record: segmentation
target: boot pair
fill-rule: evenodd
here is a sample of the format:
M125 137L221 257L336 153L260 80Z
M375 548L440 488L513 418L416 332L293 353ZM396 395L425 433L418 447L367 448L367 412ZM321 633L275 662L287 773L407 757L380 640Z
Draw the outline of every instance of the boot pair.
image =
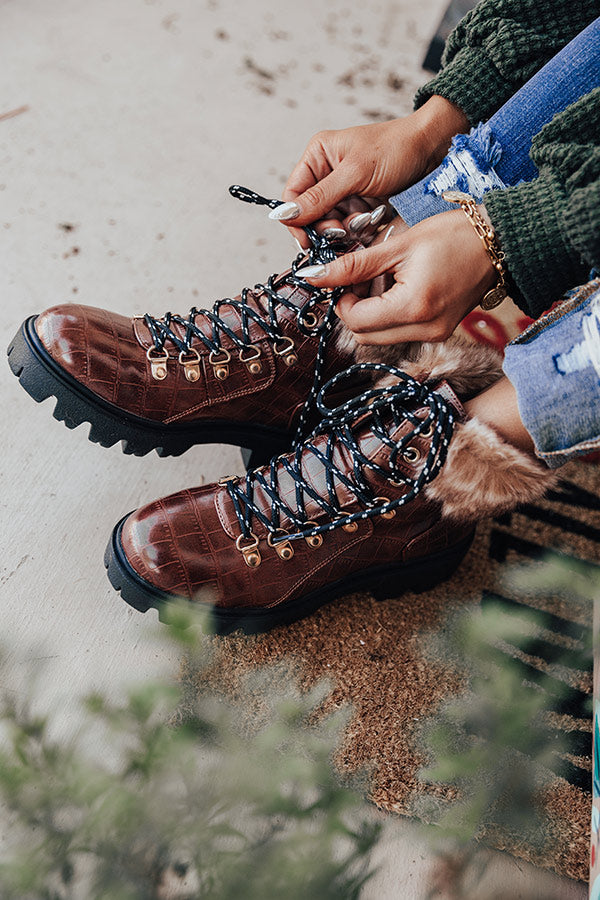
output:
M297 258L287 272L188 315L127 317L78 305L60 305L26 321L9 348L9 363L25 389L37 400L56 396L54 415L70 427L90 421L90 439L108 447L121 439L125 452L142 455L155 448L161 456L178 455L196 443L234 443L272 457L269 463L215 484L182 491L145 506L118 522L104 555L110 581L127 602L142 612L181 596L211 607L215 630L223 634L239 628L251 634L306 616L329 600L362 587L381 599L431 587L454 572L469 548L476 520L542 495L549 481L546 467L510 445L483 423L466 417L461 401L494 382L502 372L495 352L456 341L412 346L399 367L378 362L358 362L352 339L335 320L336 292L323 292L302 279L302 267L330 260L360 245L333 244L308 227L311 249ZM278 204L235 186L235 196L274 207Z

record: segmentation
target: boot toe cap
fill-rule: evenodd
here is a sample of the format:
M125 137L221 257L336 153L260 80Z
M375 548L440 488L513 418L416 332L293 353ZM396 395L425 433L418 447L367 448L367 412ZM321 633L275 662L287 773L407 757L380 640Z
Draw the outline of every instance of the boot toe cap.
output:
M136 381L136 368L144 369L138 360L145 361L145 357L135 338L131 319L106 310L75 304L64 304L52 307L38 315L35 321L35 329L41 343L52 359L77 380L107 399L113 400L118 385L122 380Z
M192 599L205 599L215 591L216 585L213 568L212 555L199 530L188 492L183 492L154 502L129 515L122 524L120 539L122 551L131 567L140 577L154 588L170 595Z

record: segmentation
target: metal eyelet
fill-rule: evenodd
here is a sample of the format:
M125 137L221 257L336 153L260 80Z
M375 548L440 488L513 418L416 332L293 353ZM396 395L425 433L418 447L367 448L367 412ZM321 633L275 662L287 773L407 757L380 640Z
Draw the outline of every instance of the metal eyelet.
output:
M290 559L294 556L294 550L290 541L285 539L278 540L274 540L282 535L287 535L288 533L285 529L279 528L274 532L267 535L267 544L276 550L276 552L281 559L286 561Z
M169 358L169 354L164 348L159 352L156 347L149 347L146 353L147 358L150 363L152 377L157 380L163 380L167 377L168 371L167 366L167 362ZM158 352L161 356L155 356Z
M323 542L323 534L316 534L314 535L309 535L304 538L308 546L312 549L316 549L322 546ZM318 527L318 523L314 521L308 521L304 524L303 528L312 527Z
M178 358L179 363L184 366L185 376L188 381L195 382L199 380L200 376L200 366L201 358L199 352L194 348L190 348L187 352L181 351Z
M420 433L420 436L426 438L432 437L434 433L435 427L433 423L434 422L430 422L426 429Z
M412 446L408 446L401 454L403 459L410 463L415 463L421 459L421 453L419 449Z
M259 375L262 371L262 365L259 361L261 354L260 348L255 345L251 344L244 348L239 349L239 360L246 365L248 372L252 375ZM245 355L244 350L253 351L253 355Z
M349 533L355 533L358 529L358 521L352 521L348 522L341 526L343 530ZM348 511L341 508L340 514L336 519L342 519L352 514Z
M307 328L311 328L315 327L318 323L318 317L312 311L308 311L305 315L302 321Z
M225 349L221 347L220 354L218 354L211 350L209 357L209 362L213 368L215 377L219 380L225 380L229 374L229 363L231 358L230 353Z
M275 345L274 350L275 354L281 357L286 366L291 366L299 361L295 352L295 343L290 337L286 336L281 339L287 342L284 347L280 349Z
M241 533L236 540L236 549L241 552L244 558L246 565L251 568L256 568L260 566L262 559L258 546L258 537L252 532L246 537ZM251 541L244 547L241 542L245 540Z
M373 507L378 506L382 506L386 504L390 503L390 499L382 496L374 497L373 503ZM387 519L393 518L396 514L396 509L391 509L380 513L381 517Z

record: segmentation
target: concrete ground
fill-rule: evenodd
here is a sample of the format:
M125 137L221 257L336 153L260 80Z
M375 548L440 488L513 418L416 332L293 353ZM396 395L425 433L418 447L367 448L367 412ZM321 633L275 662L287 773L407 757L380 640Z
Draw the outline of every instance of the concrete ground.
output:
M274 197L313 132L407 113L413 91L426 77L418 66L447 0L375 0L361 7L344 0L292 0L236 2L232 0L0 0L0 46L3 74L0 104L0 271L3 345L7 344L25 316L59 302L76 301L131 313L180 311L215 300L282 268L295 252L283 228L267 220L264 211L237 203L226 193L229 183L240 183ZM29 400L5 365L0 368L4 415L0 506L4 547L1 570L3 637L12 673L5 687L20 692L26 660L44 657L46 668L44 705L55 710L55 728L75 728L77 698L94 687L118 692L130 681L178 671L177 655L150 639L148 620L125 605L109 587L101 560L112 524L127 511L155 497L241 469L236 448L209 446L192 450L180 459L132 458L87 442L85 426L72 433L51 418L51 400L39 406ZM411 823L402 822L379 852L380 874L364 891L364 900L420 900L426 895L425 876L432 857ZM584 898L585 889L496 853L489 882L516 898ZM1 114L27 107L12 118Z

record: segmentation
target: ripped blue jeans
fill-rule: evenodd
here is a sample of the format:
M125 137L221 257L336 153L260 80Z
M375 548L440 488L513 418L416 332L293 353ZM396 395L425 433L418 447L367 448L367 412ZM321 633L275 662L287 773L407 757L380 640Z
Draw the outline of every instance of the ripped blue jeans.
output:
M416 184L390 199L390 203L410 226L432 215L457 208L442 199L441 194L446 189L462 190L481 200L488 191L516 185L521 182L534 180L539 174L529 155L533 137L559 112L600 85L600 16L560 51L499 109L488 122L480 124L467 135L455 136L449 154L435 171Z
M538 456L553 468L561 465L573 457L600 449L600 278L569 293L557 308L539 319L506 347L504 371L516 389L521 419L532 437ZM600 21L599 17L567 45L537 73L486 123L480 124L468 134L455 137L448 155L436 170L420 182L392 198L390 202L410 227L431 215L457 208L442 199L441 194L446 189L462 190L481 201L487 192L534 180L539 174L529 155L532 139L551 118L600 84Z
M537 455L553 469L577 456L600 450L600 277L568 293L565 299L551 311L538 319L506 346L503 368L516 390L521 420L534 440Z

